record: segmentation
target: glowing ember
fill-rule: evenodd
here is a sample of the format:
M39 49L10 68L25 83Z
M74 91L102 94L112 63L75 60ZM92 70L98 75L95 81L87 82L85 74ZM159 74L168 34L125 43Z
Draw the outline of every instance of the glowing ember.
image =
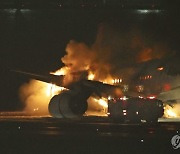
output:
M114 79L112 80L113 84L118 84L122 82L122 79Z

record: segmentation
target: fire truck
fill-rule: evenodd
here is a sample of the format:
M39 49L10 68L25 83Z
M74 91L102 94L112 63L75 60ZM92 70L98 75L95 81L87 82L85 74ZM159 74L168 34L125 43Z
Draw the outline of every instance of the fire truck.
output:
M124 96L120 98L112 98L108 100L108 116L115 120L132 121L141 122L139 121L144 120L147 122L157 122L159 118L163 116L164 112L163 102L160 100L153 98L132 97L129 96Z

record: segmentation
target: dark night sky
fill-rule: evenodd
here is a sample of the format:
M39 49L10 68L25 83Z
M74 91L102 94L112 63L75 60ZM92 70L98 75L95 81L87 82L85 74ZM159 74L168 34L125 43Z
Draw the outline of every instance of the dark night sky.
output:
M143 32L144 36L154 38L154 41L159 40L163 40L163 42L167 42L168 46L174 51L179 51L180 33L179 12L174 10L164 11L160 13L140 13L136 10L127 10L119 11L119 9L114 10L88 9L89 10L81 9L60 9L62 10L54 9L23 9L19 10L13 9L0 9L0 77L1 75L0 86L0 110L14 110L23 108L18 98L18 87L29 80L18 75L13 74L8 71L10 69L19 69L34 72L43 73L47 73L56 69L62 66L60 59L65 53L66 44L72 39L79 41L82 41L90 45L94 42L99 24L102 23L107 23L118 29L119 28L125 32L135 27L139 29ZM176 59L178 59L179 54L177 54Z

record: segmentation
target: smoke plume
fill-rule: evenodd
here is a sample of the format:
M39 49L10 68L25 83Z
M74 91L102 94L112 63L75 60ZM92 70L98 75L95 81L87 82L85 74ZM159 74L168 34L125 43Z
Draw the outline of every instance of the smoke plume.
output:
M113 77L120 76L127 80L127 83L131 78L135 72L135 68L136 64L154 59L159 59L163 57L168 52L168 48L163 44L161 42L149 43L152 40L143 40L142 34L138 31L133 30L125 33L120 30L116 29L113 27L106 24L100 24L99 28L95 42L89 46L82 42L78 42L72 39L67 45L66 50L66 55L61 59L65 66L69 68L67 75L67 82L73 81L73 77L69 77L73 72L86 71L94 73L94 79L97 80L104 81Z

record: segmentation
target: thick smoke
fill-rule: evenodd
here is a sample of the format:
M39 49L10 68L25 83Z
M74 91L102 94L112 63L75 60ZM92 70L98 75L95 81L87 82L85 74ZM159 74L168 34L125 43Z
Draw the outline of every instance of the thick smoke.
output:
M143 62L154 59L159 59L165 55L168 50L166 46L161 43L156 42L153 44L149 44L147 40L143 40L141 33L134 30L125 33L109 25L101 24L99 28L95 42L90 46L86 45L85 43L72 40L67 44L66 51L67 54L61 59L64 64L70 68L68 73L69 75L75 72L80 71L87 70L95 74L95 80L103 80L113 77L120 76L128 81L135 72L134 66L135 67L137 63ZM71 79L73 78L66 76Z
M30 114L33 113L33 115L37 115L38 114L43 115L47 115L49 114L48 109L48 105L51 98L51 96L49 95L47 95L48 85L48 83L46 83L39 81L35 80L31 80L30 82L23 85L20 89L20 97L23 103L24 101L26 106L24 110L28 113Z

